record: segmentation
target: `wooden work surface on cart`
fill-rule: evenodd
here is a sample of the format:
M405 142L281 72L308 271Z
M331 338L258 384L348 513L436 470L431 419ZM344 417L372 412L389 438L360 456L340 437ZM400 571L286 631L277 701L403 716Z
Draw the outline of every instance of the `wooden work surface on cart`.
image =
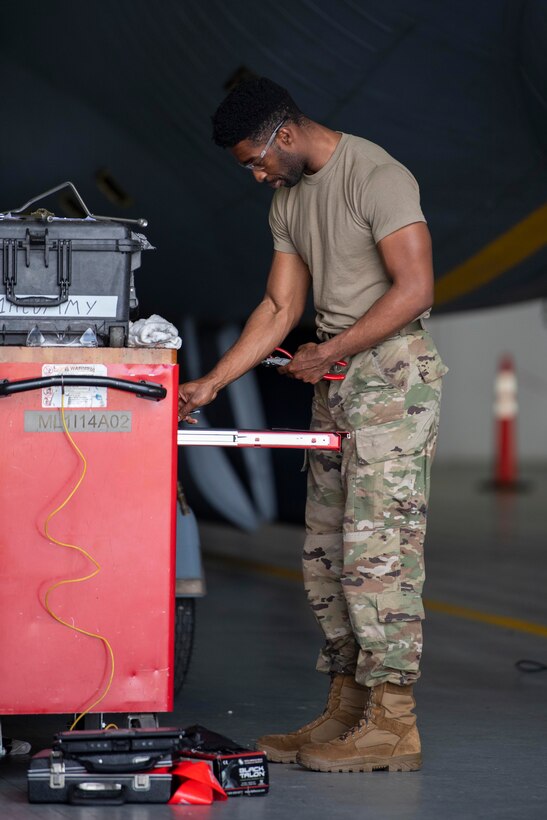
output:
M11 346L0 346L0 362L25 362L74 363L133 364L175 364L177 360L177 351L173 349L161 348L143 348L71 347L67 346L43 347Z

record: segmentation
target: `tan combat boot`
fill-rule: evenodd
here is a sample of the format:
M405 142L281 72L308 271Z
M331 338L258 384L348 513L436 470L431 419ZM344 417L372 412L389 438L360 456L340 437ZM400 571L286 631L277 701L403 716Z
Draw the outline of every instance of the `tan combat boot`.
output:
M257 742L257 748L266 752L269 761L283 763L295 763L298 750L305 744L313 743L317 745L337 737L344 731L355 725L366 709L370 689L357 683L351 675L336 674L332 676L327 705L323 713L318 718L292 733L267 735L260 737Z
M415 715L411 712L415 705L411 685L401 686L387 682L372 688L368 709L358 724L337 738L326 743L311 743L301 748L296 761L307 769L329 772L369 772L378 770L397 771L415 771L421 768L421 748Z

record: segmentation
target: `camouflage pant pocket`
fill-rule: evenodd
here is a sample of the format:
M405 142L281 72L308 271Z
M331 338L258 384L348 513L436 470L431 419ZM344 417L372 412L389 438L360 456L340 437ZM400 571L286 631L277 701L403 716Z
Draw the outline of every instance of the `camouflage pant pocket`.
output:
M385 593L377 596L377 603L378 621L385 629L386 647L382 665L384 669L393 669L399 672L414 674L418 672L422 653L423 642L422 633L422 621L425 616L421 598L418 594L399 592L401 593Z
M378 620L382 623L388 624L401 622L416 621L420 621L424 619L425 615L421 596L414 593L398 592L388 592L377 595Z
M359 464L370 464L393 459L401 455L411 455L424 449L429 436L429 432L435 419L435 409L427 407L422 409L419 413L410 413L400 419L355 430L355 438L357 459Z
M355 431L356 460L354 478L355 487L353 497L353 527L380 528L422 526L425 512L426 446L435 415L428 409L416 417L408 416L401 420L373 426ZM351 516L346 516L349 524Z
M390 679L402 683L411 683L417 680L422 652L422 629L423 607L419 595L396 592L385 592L375 596L363 597L359 605L355 600L350 607L350 615L354 628L355 635L361 649L356 677L362 683L369 686L374 686L376 682L384 680L390 674Z
M362 651L370 653L366 665L376 668L378 676L383 676L385 667L399 670L412 671L418 670L422 649L422 629L421 622L424 616L423 606L419 595L396 592L388 592L375 595L353 594L348 597L348 607L355 636Z
M386 629L385 624L379 623L377 609L374 603L374 596L362 596L360 602L357 597L351 599L348 606L354 635L360 649L366 652L373 652L375 657L383 658L387 645Z

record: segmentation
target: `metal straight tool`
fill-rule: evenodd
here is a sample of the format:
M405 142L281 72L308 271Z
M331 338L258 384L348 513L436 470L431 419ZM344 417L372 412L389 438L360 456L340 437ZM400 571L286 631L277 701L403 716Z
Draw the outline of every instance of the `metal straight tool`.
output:
M213 429L183 429L177 431L177 445L206 446L287 448L341 450L343 438L348 438L350 434L345 432L288 431Z

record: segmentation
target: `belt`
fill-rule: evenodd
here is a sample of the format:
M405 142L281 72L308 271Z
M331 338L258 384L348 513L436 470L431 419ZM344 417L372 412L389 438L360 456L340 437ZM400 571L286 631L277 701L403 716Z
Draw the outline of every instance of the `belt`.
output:
M396 332L382 340L383 341L401 336L405 336L411 333L425 329L421 319L418 319L410 323L409 323ZM318 330L317 333L318 338L322 341L326 341L336 336L338 334L326 332L322 330Z

